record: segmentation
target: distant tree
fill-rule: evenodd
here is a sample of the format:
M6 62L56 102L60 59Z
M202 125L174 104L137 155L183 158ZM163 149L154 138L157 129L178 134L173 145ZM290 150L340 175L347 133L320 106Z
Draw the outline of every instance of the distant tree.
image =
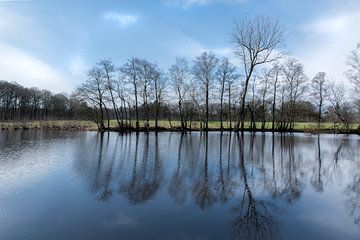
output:
M138 98L139 93L140 81L139 66L141 62L141 60L134 57L130 59L122 66L120 71L121 71L127 81L131 84L132 88L135 105L135 110L136 128L140 128L139 117L139 103Z
M272 116L272 129L274 132L275 124L275 119L276 103L278 91L280 75L281 75L281 68L279 64L278 63L274 63L270 71L270 82L272 89L272 108L271 112Z
M260 107L261 120L261 129L263 130L265 129L266 121L268 110L268 103L267 99L269 90L271 83L271 68L270 70L264 69L261 76L260 81L260 89L259 93L261 98Z
M359 43L356 49L351 52L347 59L346 65L347 64L349 68L350 69L346 71L345 74L347 77L353 84L355 88L359 93L360 89L360 43Z
M151 99L151 91L154 89L151 89L152 85L151 84L151 76L153 69L153 64L148 61L144 59L141 59L139 63L140 88L141 96L142 94L144 112L145 118L145 128L147 129L151 128L149 123L150 119L150 107L149 103Z
M295 116L297 105L299 101L303 96L306 89L306 84L307 79L305 75L303 65L293 58L288 58L285 62L282 67L282 73L284 77L284 89L287 94L287 102L288 100L287 109L287 115L288 123L286 127L292 130L294 126Z
M202 108L200 103L203 97L200 93L199 86L196 81L192 78L191 80L189 90L190 88L189 94L191 103L192 103L195 113L197 116L197 121L198 121L200 125L200 129L203 129L203 123L204 109Z
M360 44L359 42L356 49L352 51L348 57L346 62L350 69L345 72L345 73L347 77L351 82L354 86L356 93L357 93L356 100L359 107L360 97L360 93L359 95L360 89ZM360 134L360 123L358 127L358 131Z
M63 94L55 94L51 99L51 111L54 113L63 113L59 116L65 119L67 119L67 113L69 109L69 101L67 97Z
M346 93L345 88L343 84L337 84L333 82L331 84L330 82L329 93L329 100L333 108L333 110L338 119L343 125L345 128L346 132L350 132L351 128L351 124L354 120L354 115L353 108L350 103L345 100L346 98Z
M248 100L248 104L247 105L250 115L250 128L251 130L255 130L257 128L256 126L257 114L257 110L259 107L258 100L256 95L256 91L258 83L258 77L257 75L253 75L253 77L249 84L250 91L250 100Z
M240 76L239 74L235 74L225 80L225 90L227 94L227 112L229 125L229 129L232 129L233 127L232 122L233 120L232 115L233 117L232 109L235 108L236 108L234 102L233 96L236 96L236 87L238 83Z
M150 78L152 81L154 90L155 106L155 127L157 130L158 126L158 122L160 113L160 109L164 91L165 87L165 79L163 75L164 75L161 69L155 64L151 64L150 73Z
M213 84L216 76L215 75L216 68L218 63L218 60L214 54L210 52L205 52L200 55L202 56L197 57L194 63L193 69L193 73L195 78L199 83L201 89L204 94L205 100L205 130L209 129L208 128L209 116L209 103L210 91L211 87Z
M44 116L43 118L45 121L46 117L49 117L51 102L52 94L51 92L47 90L43 90L42 93L42 103L44 112Z
M232 39L235 44L235 54L238 56L242 63L245 76L245 82L241 100L240 115L237 124L238 129L241 122L241 129L244 129L245 107L245 103L249 82L256 67L266 63L274 62L283 56L281 53L274 51L280 46L283 41L283 30L278 21L274 19L266 17L257 17L255 18L249 19L238 22L235 23L232 34Z
M218 66L216 74L217 76L220 93L220 128L223 129L223 120L224 110L223 112L225 93L226 89L226 85L228 85L228 91L230 91L229 96L231 96L231 87L232 83L236 78L237 77L236 73L236 69L234 65L230 62L228 58L222 58ZM231 111L228 111L229 117L230 120L231 118ZM231 102L229 102L229 107L231 107Z
M118 109L116 101L116 97L114 93L115 89L115 78L116 68L111 59L105 59L104 60L100 60L96 65L102 70L102 75L106 82L106 89L110 96L110 100L112 104L116 119L117 122L119 127L122 127L120 120L119 112Z
M105 129L104 121L105 109L106 108L105 104L106 96L105 97L106 91L106 81L103 76L102 71L103 70L96 66L89 70L88 74L88 78L77 90L79 96L86 101L99 110L99 115L95 108L96 116L95 121L98 127L101 131Z
M187 128L187 123L185 114L184 103L185 102L189 91L189 87L190 73L189 66L187 60L184 58L177 58L175 64L172 65L169 69L169 75L170 83L171 87L175 94L177 99L177 103L179 115L180 116L181 126L182 130Z
M312 79L311 83L312 93L313 96L317 102L318 110L318 128L320 128L320 124L322 119L322 109L324 104L324 100L327 98L328 90L328 86L325 76L326 78L326 73L324 72L320 72L316 74L316 76Z
M115 91L117 95L117 97L120 101L120 106L121 126L125 126L127 128L131 128L131 99L131 93L130 93L128 88L129 84L124 76L120 70L120 73L116 82L115 83Z

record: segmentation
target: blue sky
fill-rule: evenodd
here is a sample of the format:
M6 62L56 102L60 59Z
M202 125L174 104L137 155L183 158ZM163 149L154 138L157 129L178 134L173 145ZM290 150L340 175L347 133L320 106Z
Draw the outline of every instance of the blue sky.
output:
M330 79L337 81L346 81L344 76L346 56L360 41L360 0L354 0L240 0L162 0L132 1L124 0L112 1L108 0L100 1L55 1L36 0L30 1L0 0L0 79L18 82L23 85L49 89L55 92L70 92L82 81L86 78L86 69L101 58L112 58L119 66L132 56L145 57L158 63L165 68L171 65L177 55L192 58L205 50L209 50L220 56L227 56L236 63L229 35L234 20L261 15L277 17L286 28L286 41L284 50L304 63L306 72L310 79L318 71L326 71Z

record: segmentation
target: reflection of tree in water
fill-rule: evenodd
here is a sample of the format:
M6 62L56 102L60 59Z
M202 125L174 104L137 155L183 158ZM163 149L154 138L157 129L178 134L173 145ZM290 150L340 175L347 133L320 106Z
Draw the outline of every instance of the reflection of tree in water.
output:
M360 226L360 172L360 165L357 173L353 176L351 183L346 187L345 194L347 198L346 201L346 207L349 209L351 218L354 218L354 223Z
M350 217L352 217L355 224L357 224L360 229L360 164L359 159L360 161L359 155L360 157L359 150L359 143L358 141L358 146L350 148L349 149L348 141L347 144L343 144L347 147L348 152L352 156L348 156L348 159L352 159L352 167L351 172L347 173L353 175L350 182L347 186L344 192L346 197L345 205L349 211Z
M343 138L337 146L337 147L333 155L332 165L331 163L329 166L327 180L331 182L338 182L343 178L343 174L340 163L339 162L340 157L344 149L348 147L348 140L345 138Z
M119 135L118 135L116 140L116 144L114 149L113 154L111 154L109 165L104 171L104 178L103 183L102 190L100 194L99 198L101 201L105 201L111 198L113 193L113 191L111 187L110 186L113 170L114 163L118 145ZM109 138L110 140L109 133L108 132L107 141L107 149L109 149ZM102 146L100 152L99 156L102 156ZM101 145L103 141L103 139L102 138ZM102 133L101 133L102 135L104 134Z
M281 167L284 180L284 186L282 190L280 190L280 197L286 200L287 202L292 203L297 200L301 197L301 193L304 186L304 181L302 178L304 177L302 172L298 172L297 168L301 161L295 161L294 144L294 136L289 136L287 140L283 134L280 141L281 145L281 161L282 167ZM286 162L284 162L284 157L286 153L287 149L287 155Z
M158 135L156 132L155 139L155 154L153 164L153 166L149 166L149 135L147 132L145 135L145 142L143 152L143 156L142 160L139 164L138 156L139 136L137 132L136 139L135 150L133 166L132 175L130 182L121 186L119 192L124 194L131 202L135 204L144 202L152 198L158 189L159 188L162 176L161 173L161 161L159 156Z
M277 196L278 192L277 186L276 175L275 150L275 135L276 134L272 133L272 144L271 151L272 169L272 177L269 185L268 183L266 188L266 190L267 188L271 195L273 197Z
M278 225L276 220L279 207L292 203L301 197L305 184L309 182L315 191L322 192L331 179L336 185L343 181L351 180L344 192L346 196L346 205L355 222L360 225L360 175L357 171L360 167L352 169L352 173L345 172L355 161L349 163L349 159L358 159L359 153L353 152L356 147L350 146L352 142L346 137L334 143L326 144L328 137L314 137L297 138L291 135L272 135L267 138L263 134L261 138L246 134L239 136L221 133L214 135L192 133L179 135L172 133L176 138L156 133L119 135L103 133L98 135L86 144L80 143L77 159L75 163L76 170L85 178L87 186L99 200L105 201L114 196L115 189L133 204L143 203L154 197L162 186L167 187L164 193L176 203L183 204L189 196L200 209L208 209L216 203L231 203L241 190L240 200L235 210L237 215L232 224L233 229L239 237L247 239L273 239L277 234ZM166 148L158 147L161 142L168 142ZM167 168L162 167L162 159L169 158L165 163ZM347 177L338 178L346 173ZM343 171L342 175L334 174Z
M321 149L320 134L318 134L317 137L317 154L316 158L317 166L318 167L314 168L314 173L312 177L311 178L311 184L316 192L323 192L323 188L322 173L322 164Z
M115 159L117 148L114 148L114 151L110 158L110 160L104 161L104 156L106 152L109 148L108 149L109 141L109 135L106 136L107 141L104 147L104 132L97 134L96 140L96 144L94 148L96 159L96 165L94 171L93 179L92 183L90 187L91 191L97 194L97 198L102 201L106 201L108 199L112 197L113 191L110 184L112 177L113 167ZM118 142L118 137L117 140Z
M219 150L219 175L215 183L215 189L219 199L222 203L224 203L228 201L228 199L234 195L234 188L236 187L236 183L237 182L233 181L232 176L230 170L230 158L231 136L231 132L228 138L228 150L227 157L228 160L226 164L226 168L224 168L223 153L223 132L220 133Z
M209 177L208 160L208 133L206 132L203 137L205 138L205 153L204 165L201 169L197 181L196 179L192 191L195 202L201 209L205 209L209 208L217 201L216 197L216 193L214 190L213 185L211 181L211 177Z
M242 179L244 186L243 194L238 207L235 208L238 216L233 221L232 227L236 235L240 239L245 239L249 240L258 239L276 239L278 234L277 225L275 218L272 215L275 209L275 205L270 202L262 200L256 200L249 186L247 173L244 161L244 157L243 134L240 139L239 134L238 136L240 149L239 150L239 159L240 171Z
M185 133L182 133L180 137L178 150L177 155L177 163L176 168L171 178L168 191L170 195L174 200L177 203L184 203L186 199L187 194L187 190L188 190L185 185L185 181L184 172L182 164L182 149L184 138Z

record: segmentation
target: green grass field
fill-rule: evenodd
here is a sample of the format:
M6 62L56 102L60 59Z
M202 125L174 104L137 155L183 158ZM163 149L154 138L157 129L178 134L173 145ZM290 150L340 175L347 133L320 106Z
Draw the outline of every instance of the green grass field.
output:
M71 130L77 131L84 130L91 130L96 131L97 127L95 123L91 121L83 120L55 120L53 121L38 121L4 122L0 122L0 129L6 130L15 129L48 129ZM312 123L296 122L294 127L294 131L307 132L318 131L316 123ZM319 131L325 131L330 132L336 129L345 129L340 125L335 125L332 123L321 123ZM208 123L210 129L220 129L220 121L212 121ZM159 120L159 126L170 130L171 128L170 123L166 120ZM172 121L171 123L172 127L177 128L181 127L180 121ZM110 127L115 128L118 126L116 120L110 120ZM199 129L200 127L199 122L192 122L192 129ZM352 124L351 126L352 130L356 130L359 124ZM266 129L271 129L271 123L266 123ZM150 121L150 127L154 127L155 123L154 121ZM245 128L249 127L250 123L246 121ZM262 123L257 123L257 128L260 129ZM141 121L139 126L143 127L145 122ZM228 123L224 123L225 130L229 125ZM132 121L132 125L135 126L135 121ZM235 126L235 121L232 125ZM104 123L107 125L107 122Z

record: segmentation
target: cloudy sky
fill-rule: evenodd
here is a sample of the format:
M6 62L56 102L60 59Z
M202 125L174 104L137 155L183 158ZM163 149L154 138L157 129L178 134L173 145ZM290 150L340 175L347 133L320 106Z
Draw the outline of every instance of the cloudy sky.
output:
M55 92L71 92L82 81L86 78L86 69L101 58L112 58L117 64L121 64L132 56L141 56L157 62L164 68L170 65L176 56L193 57L208 49L221 56L226 56L234 60L229 33L235 20L253 16L266 15L278 18L286 29L286 51L304 63L307 75L311 77L318 71L326 71L330 79L337 81L346 81L344 76L346 56L360 41L360 0L192 0L104 0L100 1L76 0L69 1L51 0L30 0L26 1L0 0L0 80L15 81L23 85L48 89Z

